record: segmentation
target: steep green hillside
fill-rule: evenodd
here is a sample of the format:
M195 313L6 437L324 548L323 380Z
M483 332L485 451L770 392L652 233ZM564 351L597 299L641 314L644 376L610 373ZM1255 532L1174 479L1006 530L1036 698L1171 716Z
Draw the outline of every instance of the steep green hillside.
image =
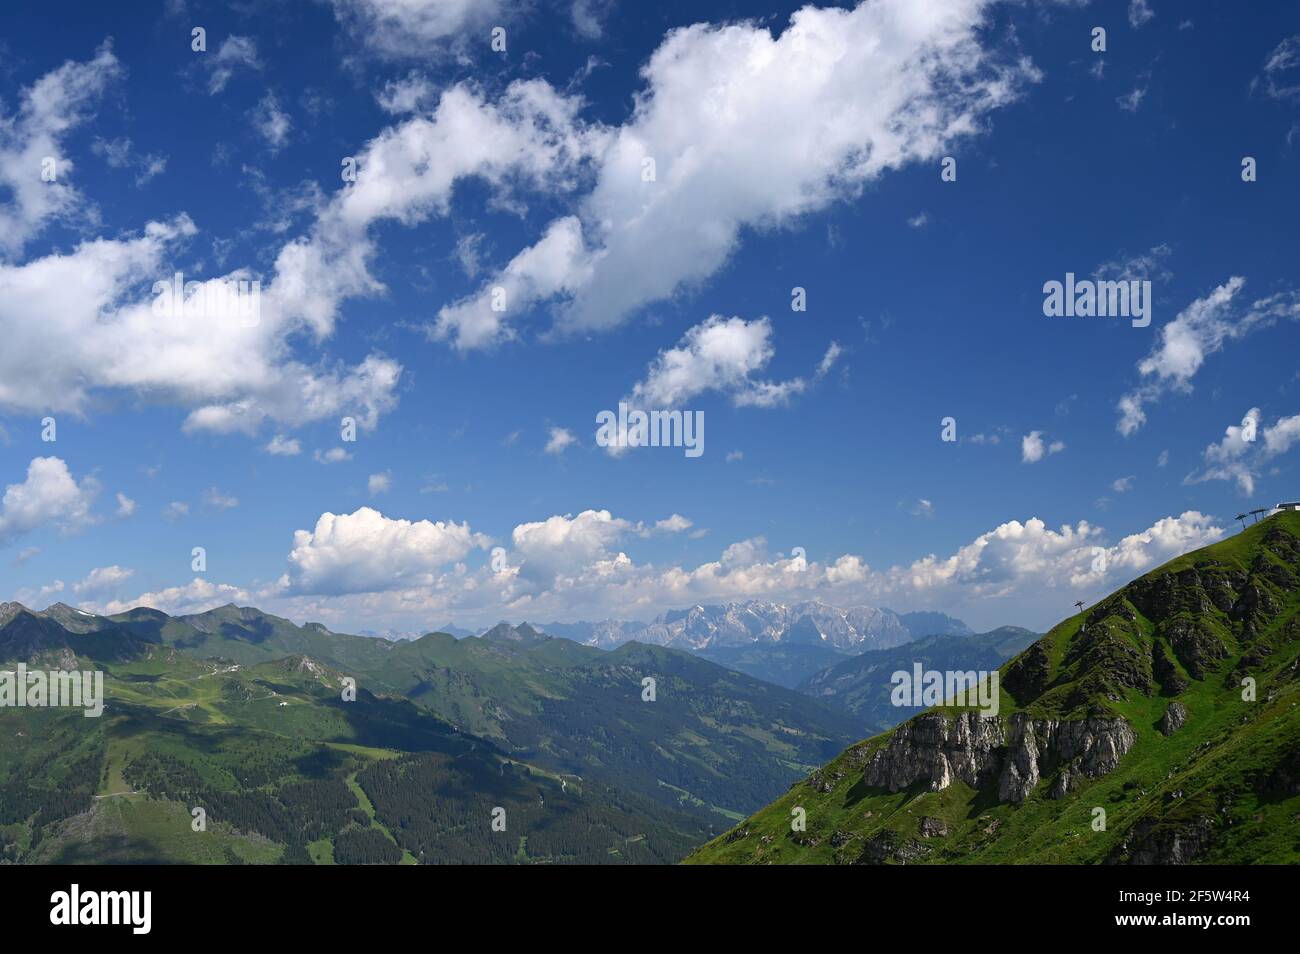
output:
M1057 627L1002 668L1001 712L989 719L967 709L937 708L849 749L768 806L690 856L693 863L1293 863L1300 860L1300 513L1280 513L1221 543L1171 561ZM798 808L806 812L806 831L791 830Z
M858 716L865 731L878 732L891 728L917 712L919 708L895 706L891 700L891 675L898 671L911 672L917 662L927 670L992 671L1037 640L1040 635L1018 627L1002 627L991 632L966 636L950 635L928 636L895 648L871 651L846 659L811 675L798 686L799 691Z
M606 785L565 779L507 756L489 742L464 734L407 700L377 697L361 687L354 702L341 699L342 675L302 655L250 666L193 660L167 647L152 646L138 659L107 665L105 714L86 719L78 709L0 709L0 858L36 863L219 863L666 862L676 860L709 833L705 822ZM194 808L206 811L207 830L192 830ZM505 831L492 829L492 811L504 808Z

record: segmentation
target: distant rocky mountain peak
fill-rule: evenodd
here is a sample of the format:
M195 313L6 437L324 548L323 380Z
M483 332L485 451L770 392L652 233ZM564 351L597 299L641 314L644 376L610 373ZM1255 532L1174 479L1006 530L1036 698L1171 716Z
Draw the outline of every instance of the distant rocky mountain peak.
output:
M546 632L602 648L613 648L631 640L699 652L752 645L823 645L847 655L901 645L920 635L931 635L930 631L919 632L895 612L867 605L839 607L815 600L790 603L762 600L749 600L710 605L700 604L663 613L650 623L616 620L570 623L551 623L541 626ZM927 618L919 621L951 634L968 634L972 631L959 620L936 614L908 614Z
M483 641L529 646L548 640L550 636L524 622L515 626L503 621L490 629L480 637Z

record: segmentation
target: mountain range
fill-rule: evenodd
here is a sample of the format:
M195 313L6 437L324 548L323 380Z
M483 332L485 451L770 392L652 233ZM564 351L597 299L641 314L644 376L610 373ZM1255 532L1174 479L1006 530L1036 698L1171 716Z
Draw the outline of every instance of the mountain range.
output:
M892 649L869 651L840 661L807 677L797 685L798 690L858 716L866 729L875 732L890 728L917 711L909 706L896 706L891 699L892 675L898 671L909 672L919 663L926 671L994 671L1006 661L1036 641L1042 635L1022 628L1007 626L985 633L966 636L935 635L925 637Z
M599 622L553 623L539 624L543 631L594 646L611 649L631 640L699 652L725 648L775 644L824 646L841 653L852 654L899 645L921 635L943 634L966 635L972 631L962 622L944 614L925 612L899 615L890 610L865 605L841 608L817 601L792 603L753 600L714 605L699 605L662 614L649 624L611 619Z
M630 643L609 652L545 634L527 626L501 625L477 638L435 633L401 642L335 633L317 622L302 626L252 608L231 606L177 618L145 607L105 618L59 603L42 612L0 603L0 661L32 668L99 670L105 674L106 711L95 720L69 709L0 708L0 857L23 861L651 861L674 861L718 827L770 799L859 734L852 715L676 649ZM206 811L214 838L193 839L189 817L196 807ZM496 806L512 820L505 838L489 826ZM344 700L340 690L354 679L355 700Z
M0 707L0 862L499 863L1068 863L1295 862L1300 854L1300 513L1282 513L1150 572L1041 636L1010 626L979 634L935 634L852 653L867 640L890 641L913 626L957 627L957 620L831 609L821 604L735 604L666 614L656 625L677 629L692 650L633 641L603 650L528 624L500 624L474 637L433 633L399 641L338 633L233 604L183 617L145 608L103 617L60 603L37 613L17 603L0 603L0 663L104 672L106 702L99 719L68 708ZM955 699L917 711L890 698L891 676L919 665L923 670L997 672L997 712ZM736 671L745 665L780 669L791 689ZM815 657L824 665L794 678Z
M650 623L610 619L598 622L555 622L538 624L537 628L549 634L568 638L588 646L612 649L631 641L686 650L725 666L787 688L794 688L815 672L861 652L898 646L925 635L971 635L973 631L962 621L938 612L896 613L890 610L867 606L840 608L816 600L793 604L752 600L715 605L700 605L663 614Z

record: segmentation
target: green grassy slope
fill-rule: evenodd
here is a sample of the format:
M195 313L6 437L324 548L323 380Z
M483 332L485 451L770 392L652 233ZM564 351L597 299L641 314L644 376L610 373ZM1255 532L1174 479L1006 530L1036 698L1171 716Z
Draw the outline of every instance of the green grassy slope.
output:
M1065 621L1001 669L1002 694L998 729L1005 741L982 754L969 741L927 746L925 732L940 725L957 726L965 716L950 707L921 715L892 731L857 744L687 859L691 863L1294 863L1300 860L1300 514L1282 512L1216 545L1186 555L1152 571L1081 614ZM1085 720L1112 739L1132 737L1117 763L1084 774L1085 761L1042 747L1041 778L1019 803L1000 791L1017 722L1057 733L1078 728ZM923 772L908 786L869 785L894 750L936 763L982 758L987 770L937 784ZM1161 720L1174 702L1186 712L1186 723L1166 735ZM796 808L806 812L806 831L791 830ZM1254 680L1255 700L1243 699L1243 679Z
M670 805L706 806L733 817L775 796L800 774L817 765L861 733L859 720L787 690L779 689L676 650L628 646L610 653L567 640L544 637L525 627L499 627L482 637L459 639L438 632L401 644L332 632L312 623L303 627L254 609L228 605L202 614L173 618L144 608L107 619L79 619L83 629L119 630L192 656L248 665L301 653L354 677L376 694L403 695L467 732L490 739L514 756L558 772L597 779ZM641 679L664 677L653 705L641 702Z
M610 653L558 638L522 645L483 638L455 639L445 634L433 634L395 648L375 677L468 732L491 739L513 755L558 771L600 780L667 803L702 804L739 814L783 791L790 781L823 761L858 734L856 720L793 691L773 686L680 651L629 643ZM655 701L643 701L643 679L655 679Z
M85 718L79 709L0 709L0 859L28 863L287 863L511 862L669 862L678 859L710 832L705 821L612 788L565 779L507 756L491 743L463 733L408 700L375 696L362 686L354 702L341 699L341 674L302 656L248 665L192 659L170 647L151 644L134 660L77 660L106 671L106 709L100 718ZM491 810L506 809L507 831L491 830ZM192 809L206 811L206 831L192 830Z
M228 696L265 666L304 654L337 675L347 674L374 697L405 698L461 732L486 739L504 755L576 783L598 784L689 812L711 810L715 821L737 817L779 794L790 782L835 753L860 733L854 719L789 690L779 689L676 650L630 646L611 653L505 625L481 637L461 640L435 633L405 644L335 633L315 624L302 625L252 609L229 605L201 614L176 618L145 608L105 619L60 606L36 615L17 606L0 625L0 658L38 659L53 667L78 657L112 669L127 659L134 669L119 672L114 691L126 702L164 712L173 721L214 726L233 724L305 738L343 739L410 750L405 724L376 741L377 725L368 722L361 740L341 730L341 713L302 708L273 685L256 688L235 714ZM642 700L642 679L658 680L655 702Z

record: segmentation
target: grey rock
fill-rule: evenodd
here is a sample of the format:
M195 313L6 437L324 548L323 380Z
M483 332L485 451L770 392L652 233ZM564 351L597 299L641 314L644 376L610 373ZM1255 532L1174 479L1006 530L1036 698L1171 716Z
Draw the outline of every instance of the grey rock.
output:
M923 838L944 837L949 834L949 827L940 819L927 816L921 818L919 828L919 832Z
M1163 714L1158 726L1160 732L1166 736L1170 736L1184 725L1188 716L1188 710L1180 703L1176 701L1170 703Z
M889 829L880 832L867 842L858 861L859 864L884 864L892 862L902 864L920 860L930 853L930 848L914 840L900 838L899 834Z
M1138 865L1159 865L1186 864L1195 860L1212 845L1215 837L1215 825L1212 817L1203 815L1177 825L1163 824L1155 819L1142 819L1135 824L1123 842L1107 860L1111 863Z
M1063 766L1059 772L1049 791L1049 797L1055 800L1059 800L1066 797L1075 786L1076 778L1069 766Z
M897 792L921 781L929 791L940 791L959 780L973 787L981 787L1000 770L1005 742L1003 722L995 718L983 718L976 712L963 712L951 717L943 713L927 712L895 729L887 744L876 752L866 764L863 777L865 784Z
M866 785L898 792L919 782L929 791L940 791L959 780L976 789L997 780L999 801L1019 804L1039 783L1044 770L1065 764L1069 769L1061 790L1062 797L1079 776L1095 779L1112 771L1137 740L1132 728L1123 718L1093 716L1080 720L1030 719L1026 713L1014 713L1007 722L968 711L951 715L930 711L895 729L884 747L876 751L864 767L863 780Z

